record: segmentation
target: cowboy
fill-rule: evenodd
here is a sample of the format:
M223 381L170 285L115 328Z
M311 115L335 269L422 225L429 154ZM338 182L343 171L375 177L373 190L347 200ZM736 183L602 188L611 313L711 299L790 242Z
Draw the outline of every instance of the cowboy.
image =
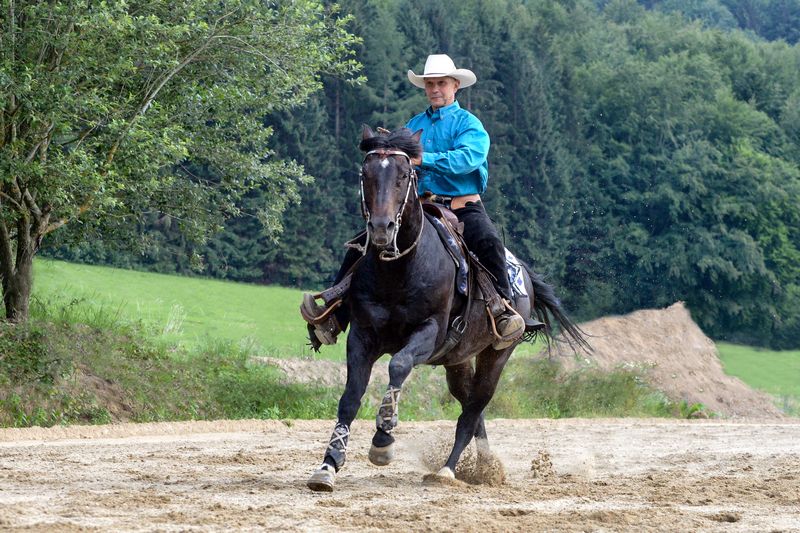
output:
M506 269L505 249L497 231L483 207L480 194L485 192L488 180L488 154L490 143L489 136L478 118L460 106L455 97L458 90L475 84L477 78L471 70L457 68L448 54L428 55L423 74L418 75L409 69L407 76L412 84L425 90L430 107L410 120L405 126L413 131L422 130L423 157L412 160L420 172L418 193L422 197L429 197L451 209L464 225L463 234L466 244L493 276L499 295L510 303L513 299ZM337 334L344 330L349 317L340 306L327 320L315 326L309 325L312 346L335 343ZM525 321L508 304L505 311L495 319L498 333L507 340L497 340L493 345L496 350L510 345L524 333ZM301 309L305 318L322 316L326 308L315 304L312 294L305 294ZM351 250L337 276L336 284L342 279L359 255ZM335 302L327 301L328 307Z

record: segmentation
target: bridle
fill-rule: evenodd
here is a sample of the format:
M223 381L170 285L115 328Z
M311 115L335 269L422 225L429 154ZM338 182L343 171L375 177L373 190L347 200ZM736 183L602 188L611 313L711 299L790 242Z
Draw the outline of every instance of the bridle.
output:
M378 256L381 261L394 261L406 255L416 247L420 239L424 225L424 215L420 209L420 229L412 245L405 250L400 252L397 246L397 239L402 222L402 216L411 195L412 188L416 191L418 176L407 153L400 150L376 149L365 153L364 164L370 155L377 154L383 159L389 156L400 156L405 157L409 164L410 170L404 175L409 179L404 200L394 217L395 227L391 250L381 250ZM370 213L365 200L364 189L363 162L360 174L360 189L362 214L366 223L367 240L362 252L366 255L366 250L371 240L370 225Z

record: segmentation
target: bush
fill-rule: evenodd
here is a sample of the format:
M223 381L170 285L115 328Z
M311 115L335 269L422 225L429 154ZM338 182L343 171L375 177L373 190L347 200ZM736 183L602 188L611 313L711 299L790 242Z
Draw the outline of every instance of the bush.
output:
M523 417L545 417L550 418L618 416L673 416L672 403L660 392L649 387L636 372L628 370L618 370L610 373L595 369L587 369L572 373L564 373L558 363L545 359L523 359L509 361L494 398L487 410L489 416L512 418Z

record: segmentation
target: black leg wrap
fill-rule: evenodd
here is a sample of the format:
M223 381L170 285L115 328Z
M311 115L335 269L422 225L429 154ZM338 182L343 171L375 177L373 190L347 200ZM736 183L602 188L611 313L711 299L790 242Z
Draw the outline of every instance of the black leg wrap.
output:
M401 388L395 388L389 385L383 399L376 418L376 429L390 434L398 422L398 404Z
M332 459L335 468L337 472L345 464L347 445L350 434L348 426L341 424L337 424L332 434L328 447L327 446L325 457Z

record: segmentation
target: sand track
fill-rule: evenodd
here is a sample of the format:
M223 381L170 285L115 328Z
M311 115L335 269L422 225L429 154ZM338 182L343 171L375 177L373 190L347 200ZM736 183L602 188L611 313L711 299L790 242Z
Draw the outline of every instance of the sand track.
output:
M259 529L315 531L510 531L800 531L800 425L795 421L692 421L623 419L619 420L497 420L487 423L493 449L505 466L507 481L501 486L458 484L448 486L423 484L425 458L449 445L454 425L449 421L412 423L402 422L397 431L399 460L385 468L374 467L365 459L372 430L369 421L355 424L348 466L340 473L334 494L311 493L303 484L320 459L332 421L232 421L11 430L0 430L0 529L165 531Z

